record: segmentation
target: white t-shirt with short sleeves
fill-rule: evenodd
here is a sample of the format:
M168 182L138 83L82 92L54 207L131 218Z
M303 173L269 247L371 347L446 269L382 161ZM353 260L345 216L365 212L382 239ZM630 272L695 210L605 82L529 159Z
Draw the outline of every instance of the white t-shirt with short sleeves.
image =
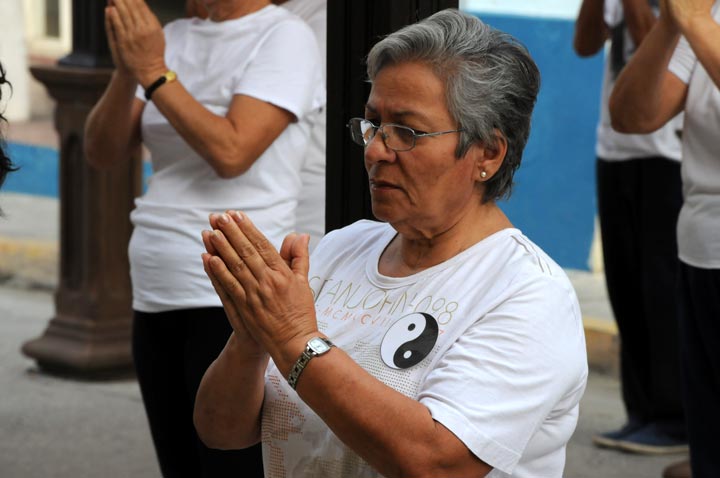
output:
M612 62L608 51L608 57L605 61L600 110L600 118L597 129L596 155L606 161L621 161L625 160L655 157L663 157L673 160L679 161L681 157L681 143L678 133L682 124L682 115L678 115L658 130L649 134L627 134L619 133L612 128L608 106L610 96L616 80L612 70ZM624 14L621 0L606 0L604 4L604 18L606 25L611 28L617 27L623 20ZM628 29L625 27L623 34L623 55L625 62L629 61L636 48Z
M230 179L221 179L204 159L197 154L174 129L151 101L146 104L142 118L142 140L151 153L153 172L146 194L136 200L136 208L131 214L134 230L129 249L133 290L133 307L138 311L153 312L196 307L221 306L220 302L203 270L200 254L204 251L200 233L208 227L208 214L229 209L242 209L278 248L284 236L295 228L295 211L301 186L300 174L310 129L309 117L324 105L325 95L317 45L312 32L300 19L278 7L271 5L235 20L216 22L196 18L177 20L166 25L166 63L196 100L216 115L225 116L234 95L247 95L278 106L292 113L296 118L243 175ZM144 100L143 90L139 87L137 97Z
M559 478L563 473L566 445L576 427L579 404L587 380L587 362L581 314L574 290L562 269L517 229L504 229L445 262L408 277L397 278L380 275L377 268L379 257L396 233L389 225L370 221L361 221L325 236L312 255L309 279L314 293L319 328L362 367L381 382L425 405L434 419L450 429L477 457L494 467L488 477ZM381 476L341 442L290 387L271 362L267 372L262 422L262 440L266 477L311 478L322 476L366 478Z
M679 258L684 262L694 267L706 269L720 269L720 141L717 136L720 129L720 90L698 59L684 36L679 42L669 65L669 71L689 86L685 106L685 118L683 130L683 160L681 169L684 200L679 216L677 229ZM720 24L720 9L717 1L713 8L713 18Z

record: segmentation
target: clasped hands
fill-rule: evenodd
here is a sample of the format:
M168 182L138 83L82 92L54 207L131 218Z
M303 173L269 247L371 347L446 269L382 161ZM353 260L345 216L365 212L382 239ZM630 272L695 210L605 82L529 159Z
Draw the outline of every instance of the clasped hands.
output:
M211 214L210 219L211 231L202 231L202 237L207 252L202 254L203 266L222 302L235 336L247 354L258 355L270 354L281 372L287 373L304 348L307 341L318 334L313 296L308 281L309 258L308 235L290 234L285 238L279 253L243 212L229 211L223 214Z
M162 26L144 0L109 0L105 10L105 26L112 57L118 73L131 76L145 88L162 75L168 70L164 60L165 46L165 39Z

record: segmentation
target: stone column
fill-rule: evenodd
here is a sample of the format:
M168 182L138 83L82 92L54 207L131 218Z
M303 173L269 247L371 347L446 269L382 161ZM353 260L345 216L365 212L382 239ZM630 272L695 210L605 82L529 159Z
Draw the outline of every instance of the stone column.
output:
M75 0L73 6L73 53L60 60L58 66L30 68L34 77L44 84L52 98L56 101L55 124L60 140L60 272L59 285L55 294L56 312L42 336L23 344L22 352L36 360L41 369L50 372L93 378L128 372L132 367L130 340L132 312L127 247L131 231L129 214L141 186L141 167L139 153L109 171L97 171L88 165L84 156L83 135L86 118L106 87L112 73L110 57L103 29L103 3L92 0Z

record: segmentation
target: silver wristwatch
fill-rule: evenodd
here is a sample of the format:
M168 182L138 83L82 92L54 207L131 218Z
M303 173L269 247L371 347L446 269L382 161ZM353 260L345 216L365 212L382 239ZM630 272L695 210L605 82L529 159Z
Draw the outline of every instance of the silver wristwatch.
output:
M311 359L329 352L331 348L335 346L330 340L322 337L314 337L308 341L305 349L295 363L289 373L287 381L290 386L294 389L296 388L299 377Z

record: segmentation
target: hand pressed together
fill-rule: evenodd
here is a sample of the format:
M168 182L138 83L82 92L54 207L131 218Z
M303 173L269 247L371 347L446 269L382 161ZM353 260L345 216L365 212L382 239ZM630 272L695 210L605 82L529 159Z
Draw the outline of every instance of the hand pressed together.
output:
M145 88L167 71L164 58L165 48L165 39L161 24L144 0L109 0L108 5L105 10L105 23L109 44L114 62L118 71L132 76Z
M286 237L279 253L243 213L234 211L218 215L212 215L210 221L213 231L203 231L203 239L208 252L203 255L204 267L222 301L235 334L255 348L257 352L268 351L280 368L289 368L303 349L307 340L317 334L317 325L312 293L308 281L309 256L308 247L309 235L290 234Z

